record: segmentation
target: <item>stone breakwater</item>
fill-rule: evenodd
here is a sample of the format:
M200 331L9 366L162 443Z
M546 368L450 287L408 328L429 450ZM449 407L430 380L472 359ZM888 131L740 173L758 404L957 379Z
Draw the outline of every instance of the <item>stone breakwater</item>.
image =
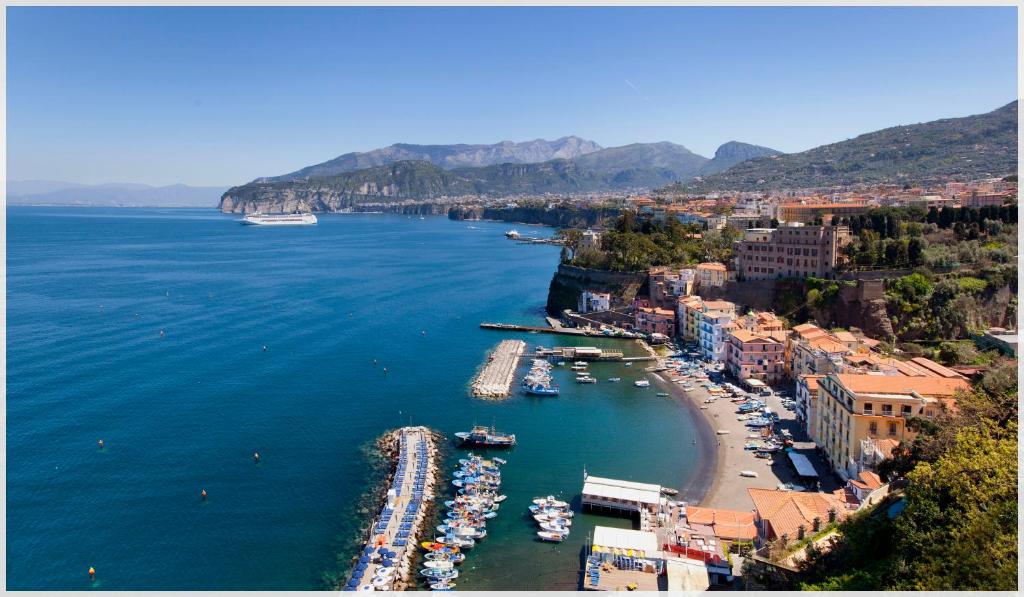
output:
M471 392L475 397L488 398L505 398L510 392L519 360L526 350L526 343L520 340L502 340L490 354L486 363L471 385Z
M414 565L418 555L417 542L434 515L436 488L440 482L439 461L443 436L425 427L405 427L383 434L376 442L382 455L393 461L394 469L387 483L381 487L380 510L367 532L367 538L362 550L353 560L353 568L343 590L403 590L414 583Z

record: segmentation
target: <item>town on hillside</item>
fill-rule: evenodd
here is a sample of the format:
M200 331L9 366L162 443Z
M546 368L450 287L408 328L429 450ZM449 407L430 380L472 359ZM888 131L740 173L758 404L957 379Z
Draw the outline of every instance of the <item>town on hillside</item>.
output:
M716 432L719 458L717 480L705 500L684 506L662 496L663 487L603 479L588 479L583 490L584 505L641 515L641 530L625 531L598 527L594 543L645 555L605 557L600 546L587 565L585 587L696 590L717 587L772 588L826 588L841 571L841 561L864 546L852 545L843 532L881 517L889 524L911 524L911 515L898 520L910 497L917 463L942 461L928 453L978 422L963 414L984 407L1004 426L1011 419L990 404L1016 396L1016 300L1016 180L1011 178L947 184L930 189L887 186L842 193L725 193L694 197L661 195L621 198L619 217L600 226L560 231L562 262L553 281L549 309L564 325L591 335L639 337L662 351L655 375L700 408ZM624 505L610 496L627 491L636 502Z

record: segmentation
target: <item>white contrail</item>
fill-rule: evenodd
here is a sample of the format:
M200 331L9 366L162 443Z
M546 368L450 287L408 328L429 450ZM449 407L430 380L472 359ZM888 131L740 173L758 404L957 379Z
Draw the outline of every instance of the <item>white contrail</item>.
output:
M649 102L650 100L640 89L628 79L624 79L625 83L635 91L640 97Z

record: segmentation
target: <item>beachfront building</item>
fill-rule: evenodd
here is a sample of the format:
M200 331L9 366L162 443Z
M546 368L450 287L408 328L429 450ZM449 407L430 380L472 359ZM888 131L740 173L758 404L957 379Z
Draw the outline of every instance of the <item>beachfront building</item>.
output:
M727 301L703 301L702 310L697 316L698 324L698 342L702 358L712 362L724 362L726 353L725 349L726 341L726 335L731 324L736 315L735 304Z
M735 246L737 274L744 280L757 280L812 277L827 278L832 276L842 254L842 248L851 242L849 227L844 226L792 224L775 228L756 228L747 230Z
M585 573L584 590L603 591L655 591L659 589L658 578L665 570L665 558L654 532L599 526L595 526Z
M728 371L736 378L741 381L757 379L769 384L774 384L781 380L785 374L784 361L786 336L784 332L752 332L745 329L733 329L728 334L726 356L725 360Z
M643 333L650 334L660 334L667 337L675 337L675 324L676 314L671 310L654 307L641 307L636 310L635 315L635 329Z
M791 376L794 380L805 375L822 375L830 373L843 371L843 357L853 352L827 332L818 328L804 335L796 334L790 336L790 366Z
M784 538L790 541L800 540L817 532L829 523L844 519L849 514L849 509L835 494L819 492L801 492L756 488L746 489L754 504L755 521L760 542L772 541Z
M602 311L606 311L610 309L611 305L611 297L610 293L606 293L590 291L583 291L578 302L578 312L582 313L586 313Z
M685 342L697 342L699 339L699 327L698 314L702 311L703 305L703 300L698 296L685 296L678 299L677 306L677 313L680 335Z
M810 439L817 444L820 430L812 425L812 421L819 421L815 416L815 411L818 407L819 381L825 376L811 374L798 376L795 386L795 412L797 420L805 429Z
M727 269L724 264L717 262L705 262L696 266L697 284L698 289L706 291L711 288L718 288L725 284L727 277L726 273Z
M861 202L835 203L798 203L781 203L777 209L778 219L783 222L795 222L808 223L820 218L824 220L828 216L847 217L866 214L870 207L867 203Z
M619 480L585 475L581 501L583 508L629 514L638 513L643 509L649 512L657 513L661 511L662 500L661 493L662 487L658 485Z
M953 406L957 392L969 390L969 383L963 379L939 377L917 377L862 374L837 374L833 373L818 381L819 389L814 425L818 430L817 446L825 452L827 461L835 472L844 479L855 477L861 469L861 440L886 438L901 441L911 441L918 434L906 427L906 418L911 416L932 419L944 409Z

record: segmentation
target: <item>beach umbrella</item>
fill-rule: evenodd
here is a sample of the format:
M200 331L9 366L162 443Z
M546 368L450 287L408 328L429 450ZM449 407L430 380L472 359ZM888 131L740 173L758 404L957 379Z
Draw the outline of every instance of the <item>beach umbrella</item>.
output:
M364 555L359 558L359 563L363 564L369 562L369 557L366 555Z
M364 554L368 555L373 553L373 548L368 546L364 550Z
M383 561L382 566L385 567L393 567L394 565L393 561L389 559Z
M347 586L351 587L355 587L358 586L359 582L357 579L353 578L348 581Z
M387 554L387 557L390 558L394 558L397 556L397 552L393 551L389 551Z
M356 570L361 571L367 569L368 566L367 563L362 562L357 565Z

